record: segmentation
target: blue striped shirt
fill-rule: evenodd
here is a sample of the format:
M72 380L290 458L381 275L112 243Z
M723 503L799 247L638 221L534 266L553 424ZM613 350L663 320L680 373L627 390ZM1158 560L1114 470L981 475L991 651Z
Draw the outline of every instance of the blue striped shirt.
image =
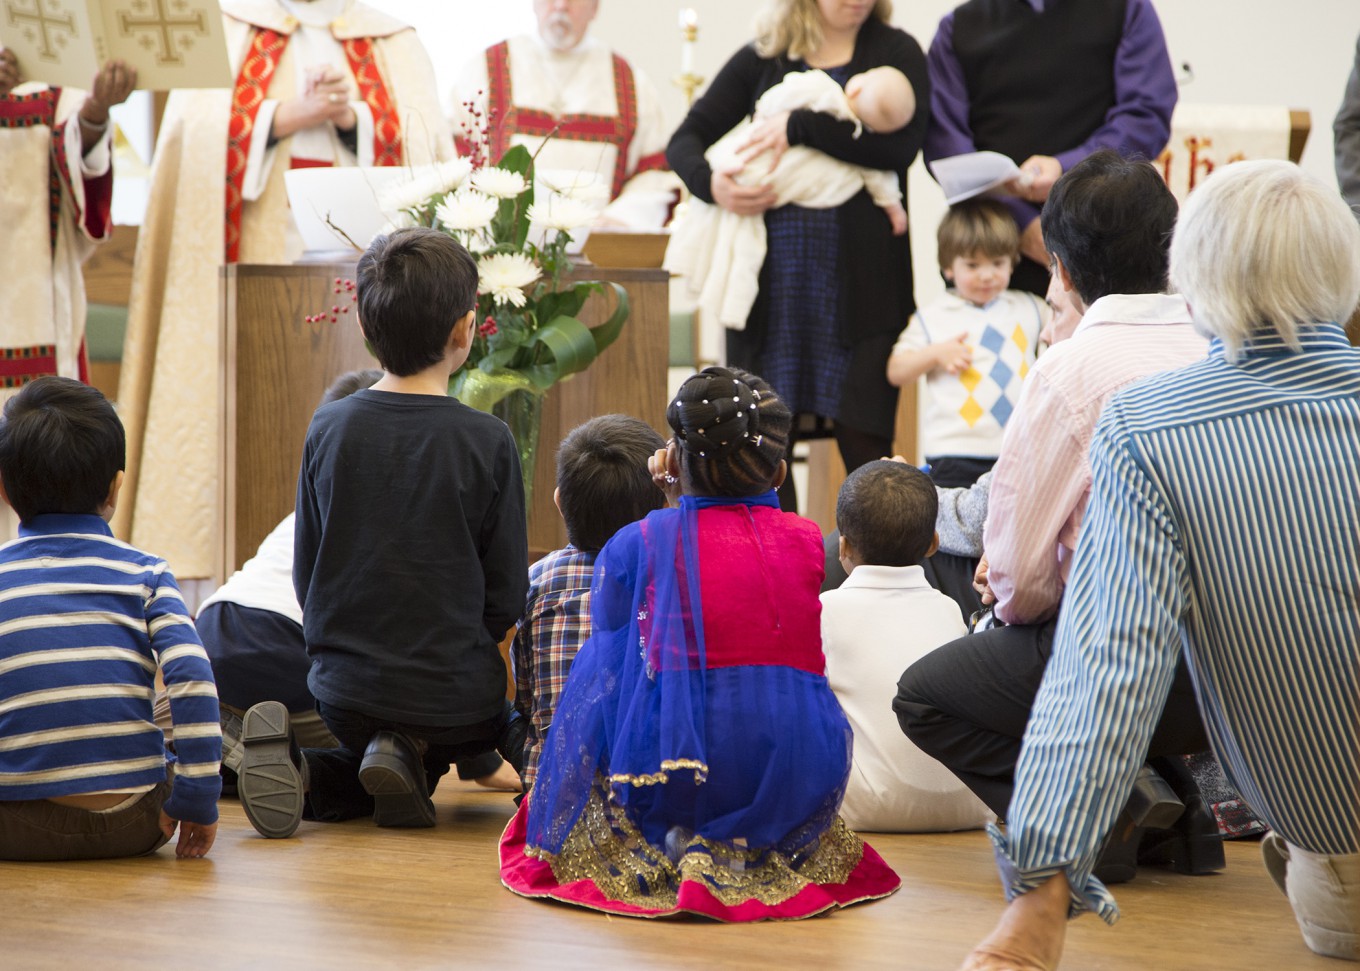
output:
M992 832L1008 896L1028 890L1064 869L1074 890L1073 910L1093 909L1111 923L1119 913L1109 892L1091 874L1101 840L1124 803L1164 702L1182 646L1186 651L1213 748L1242 797L1287 841L1320 854L1360 852L1360 487L1360 352L1350 347L1340 325L1305 327L1300 351L1291 351L1274 334L1252 340L1238 364L1229 363L1216 340L1204 362L1144 380L1116 396L1102 414L1091 449L1092 496L1061 615L1055 648L1026 733L1007 836Z
M153 720L154 679L159 668L169 697L178 759L171 795L162 808L171 818L205 824L217 821L220 745L219 708L210 665L166 562L114 539L105 522L95 515L40 515L21 525L19 539L0 547L0 801L29 800L84 793L150 788L165 780L167 759L162 733Z

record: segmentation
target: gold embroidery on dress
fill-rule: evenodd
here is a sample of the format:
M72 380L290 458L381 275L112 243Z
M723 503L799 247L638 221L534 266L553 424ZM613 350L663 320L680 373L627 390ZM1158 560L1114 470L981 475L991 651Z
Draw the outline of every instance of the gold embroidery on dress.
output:
M801 844L791 840L798 849L783 853L773 849L755 849L691 834L684 844L670 847L680 858L673 861L663 849L648 844L620 807L604 801L604 780L597 777L581 816L567 838L560 853L555 855L530 847L525 853L548 863L560 885L588 878L610 899L650 909L667 910L677 906L678 888L684 880L698 883L723 905L734 906L753 899L769 906L785 902L811 884L844 884L862 858L865 843L837 816L825 831Z
M686 759L664 760L660 763L660 772L638 775L623 773L612 774L608 777L609 783L630 784L636 787L667 783L671 772L684 769L694 770L696 785L705 782L708 776L708 765L698 760Z

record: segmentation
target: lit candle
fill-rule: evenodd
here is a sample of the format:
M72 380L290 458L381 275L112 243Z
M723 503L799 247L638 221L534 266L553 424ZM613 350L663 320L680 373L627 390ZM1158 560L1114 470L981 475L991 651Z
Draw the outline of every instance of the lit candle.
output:
M681 8L679 15L679 24L682 36L682 49L681 70L683 74L692 75L694 70L694 49L697 38L698 17L694 8Z

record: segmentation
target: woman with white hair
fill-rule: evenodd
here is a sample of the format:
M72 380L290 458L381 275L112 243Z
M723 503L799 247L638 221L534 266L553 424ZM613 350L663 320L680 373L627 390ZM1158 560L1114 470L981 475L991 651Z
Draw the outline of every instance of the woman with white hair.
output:
M755 126L742 154L745 159L770 151L772 167L790 146L806 146L853 165L895 172L905 198L905 173L924 141L929 95L925 57L915 39L890 25L890 0L768 0L758 20L757 40L732 56L674 134L666 153L671 166L697 198L740 215L764 215L768 247L759 278L759 293L743 328L727 330L727 363L761 374L796 413L830 418L847 471L891 452L898 392L886 379L886 362L902 324L914 311L909 235L894 235L888 215L862 190L839 207L824 209L779 205L770 185L744 185L709 165L704 151L753 112L760 96L792 73L821 68L843 86L853 76L882 65L896 68L908 79L920 108L907 126L892 132L856 134L855 123L806 109L776 113Z
M1107 404L1091 446L1091 494L1052 656L1025 737L1005 835L992 833L1010 904L996 930L964 961L967 971L1056 968L1069 915L1092 909L1109 923L1119 916L1113 897L1091 874L1101 840L1126 797L1184 648L1210 740L1229 780L1271 829L1262 846L1268 872L1289 899L1307 947L1328 956L1360 962L1360 546L1360 352L1348 344L1342 325L1360 301L1360 227L1336 190L1284 161L1253 161L1224 166L1191 195L1180 215L1171 250L1171 279L1190 305L1196 326L1213 340L1205 360L1131 385Z

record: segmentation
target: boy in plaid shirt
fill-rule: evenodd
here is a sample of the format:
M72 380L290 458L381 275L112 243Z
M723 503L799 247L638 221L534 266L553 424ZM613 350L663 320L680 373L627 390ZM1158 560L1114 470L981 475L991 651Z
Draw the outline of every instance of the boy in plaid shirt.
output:
M516 685L515 707L528 722L523 775L526 791L534 784L540 752L575 654L590 636L590 595L596 554L618 529L667 504L647 469L647 460L666 445L658 433L640 419L614 414L593 418L569 432L557 453L555 501L565 521L569 543L565 548L552 552L530 567L528 599L510 652Z

